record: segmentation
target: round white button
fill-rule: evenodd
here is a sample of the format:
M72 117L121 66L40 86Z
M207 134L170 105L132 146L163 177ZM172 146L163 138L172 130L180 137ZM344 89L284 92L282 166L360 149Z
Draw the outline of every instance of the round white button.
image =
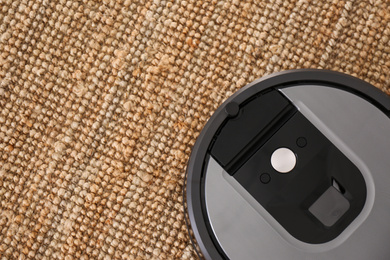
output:
M287 148L280 148L276 150L272 153L271 160L271 164L273 168L277 171L281 173L285 173L289 172L295 167L296 163L296 157L293 151Z

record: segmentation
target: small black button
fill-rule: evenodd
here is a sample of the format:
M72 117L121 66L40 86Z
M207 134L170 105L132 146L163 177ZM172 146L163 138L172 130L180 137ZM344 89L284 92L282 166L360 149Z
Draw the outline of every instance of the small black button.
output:
M268 173L264 173L260 175L260 181L264 184L266 184L270 182L271 178L269 174Z
M225 111L229 117L234 117L238 115L239 111L239 106L238 104L234 102L232 102L228 103L225 107Z
M307 145L307 141L306 138L302 137L299 137L296 141L297 146L301 148L305 147Z

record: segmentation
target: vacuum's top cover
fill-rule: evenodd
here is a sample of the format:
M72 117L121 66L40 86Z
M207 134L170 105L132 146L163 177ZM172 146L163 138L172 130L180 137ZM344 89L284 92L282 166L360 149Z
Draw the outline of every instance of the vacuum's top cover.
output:
M193 149L187 170L186 198L188 218L200 250L206 259L363 259L385 259L390 257L390 119L390 99L382 92L364 81L336 72L320 70L293 70L271 75L249 84L231 97L217 110L200 135Z

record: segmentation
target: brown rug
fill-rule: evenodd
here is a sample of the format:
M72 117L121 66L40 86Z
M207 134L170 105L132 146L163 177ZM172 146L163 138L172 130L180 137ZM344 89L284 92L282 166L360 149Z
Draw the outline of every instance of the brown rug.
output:
M182 191L187 160L197 136L213 112L226 98L249 82L272 72L297 68L320 68L336 70L357 76L390 94L390 5L385 1L329 1L317 0L281 1L224 0L220 1L111 0L97 1L2 0L0 4L0 255L5 259L29 258L46 259L197 259L187 234L182 203Z

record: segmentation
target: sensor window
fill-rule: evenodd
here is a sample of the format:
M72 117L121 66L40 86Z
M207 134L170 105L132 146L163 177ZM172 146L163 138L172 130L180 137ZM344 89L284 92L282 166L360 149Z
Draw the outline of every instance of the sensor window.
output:
M310 212L322 223L326 226L329 227L333 226L348 210L350 206L349 202L335 187L331 186L325 191L309 209Z

